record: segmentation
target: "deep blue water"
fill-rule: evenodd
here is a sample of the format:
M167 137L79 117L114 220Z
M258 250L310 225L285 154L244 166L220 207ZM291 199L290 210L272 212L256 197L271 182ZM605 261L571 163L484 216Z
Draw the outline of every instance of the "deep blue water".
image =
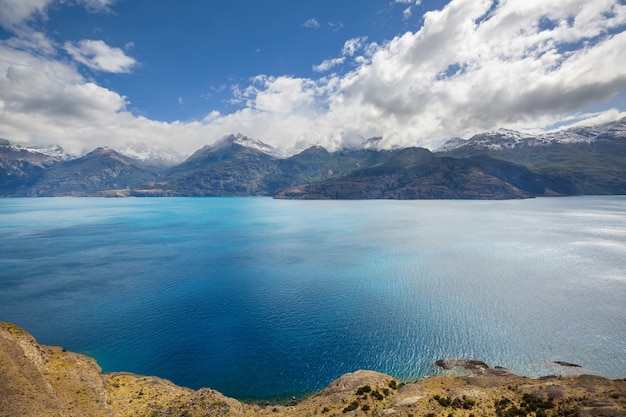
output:
M516 201L288 201L265 198L53 199L0 199L0 320L14 322L32 333L40 343L57 345L94 356L105 371L125 371L160 376L191 388L210 387L237 398L282 398L316 391L343 373L370 368L407 379L437 372L431 362L444 357L476 358L532 376L565 371L550 361L559 360L581 364L587 371L614 378L626 378L626 196L536 199Z

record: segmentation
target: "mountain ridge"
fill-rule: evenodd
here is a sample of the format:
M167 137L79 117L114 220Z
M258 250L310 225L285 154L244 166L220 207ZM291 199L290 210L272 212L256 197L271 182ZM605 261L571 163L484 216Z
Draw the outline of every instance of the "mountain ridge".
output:
M53 155L12 144L7 140L0 141L0 197L60 196L237 196L254 195L304 199L501 199L543 196L600 194L626 194L626 117L615 122L594 126L578 127L536 136L505 129L478 134L468 139L453 138L433 153L425 148L411 147L388 150L365 149L342 149L331 152L321 146L314 146L285 158L272 146L240 134L229 135L199 149L182 162L173 165L153 163L126 155L114 149L99 148L78 158L63 158L57 154Z
M524 133L508 129L499 129L495 131L480 133L467 139L459 138L452 138L433 151L437 153L448 152L463 148L471 148L489 150L499 150L521 146L541 146L561 144L590 143L607 135L626 137L626 118L622 118L615 121L592 126L575 127L536 135Z

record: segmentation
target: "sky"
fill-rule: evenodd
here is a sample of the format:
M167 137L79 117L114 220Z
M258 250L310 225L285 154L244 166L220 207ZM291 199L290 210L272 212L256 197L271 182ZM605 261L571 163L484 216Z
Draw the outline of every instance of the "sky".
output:
M384 148L419 146L434 149L448 139L503 128L534 132L576 125L607 122L626 116L626 0L228 0L0 0L0 137L27 146L57 144L76 154L101 146L120 147L127 143L148 144L188 154L229 134L240 133L265 142L290 154L318 144L333 149L371 145L370 137L382 137L377 146Z

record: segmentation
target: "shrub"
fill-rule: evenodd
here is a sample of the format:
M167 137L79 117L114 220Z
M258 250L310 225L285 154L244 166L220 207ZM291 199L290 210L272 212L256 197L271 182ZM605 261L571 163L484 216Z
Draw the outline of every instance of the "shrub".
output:
M452 400L448 397L445 398L438 395L434 395L433 398L435 400L442 406L444 407L448 407L452 405Z
M365 386L359 387L356 392L357 395L362 395L362 394L371 392L372 390L371 386L367 385Z
M476 401L469 399L464 396L463 397L463 406L462 404L463 409L470 410L476 405Z
M377 391L372 391L370 395L375 399L380 401L381 400L385 397L379 392Z
M359 402L355 400L353 402L343 409L343 413L348 413L346 412L352 411L357 409L359 405Z

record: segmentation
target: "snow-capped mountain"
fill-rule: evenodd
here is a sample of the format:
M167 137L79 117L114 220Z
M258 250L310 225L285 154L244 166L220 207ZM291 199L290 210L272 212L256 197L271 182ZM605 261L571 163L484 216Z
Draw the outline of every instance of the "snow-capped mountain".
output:
M208 146L218 148L230 144L236 144L248 148L253 149L272 156L278 156L278 151L274 147L259 140L245 136L240 133L224 136L213 144Z
M127 156L153 166L172 166L181 163L186 159L186 156L170 148L165 149L156 146L143 143L127 143L113 149Z
M27 152L31 153L38 154L49 157L56 160L64 160L71 159L75 157L74 155L67 154L61 146L57 145L50 145L46 147L34 146L25 146L14 143L6 139L0 139L0 146L4 151L21 152Z
M555 144L565 144L590 143L601 138L611 138L626 137L626 117L617 121L593 126L576 127L533 135L507 129L500 129L496 131L477 134L468 139L458 138L451 138L434 152L448 152L458 149L477 149L497 151L522 147L537 147Z

